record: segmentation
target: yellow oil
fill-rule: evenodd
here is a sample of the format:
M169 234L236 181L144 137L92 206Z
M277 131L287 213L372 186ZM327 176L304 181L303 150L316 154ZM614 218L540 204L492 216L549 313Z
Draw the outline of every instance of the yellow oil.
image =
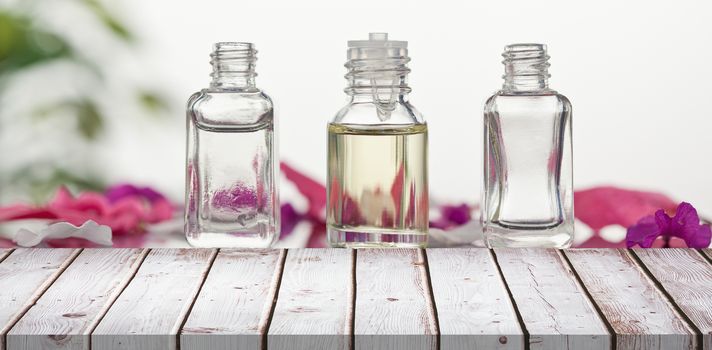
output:
M331 245L337 247L424 247L427 243L428 224L427 125L422 124L373 129L331 123L328 128L328 197L327 220L328 239Z

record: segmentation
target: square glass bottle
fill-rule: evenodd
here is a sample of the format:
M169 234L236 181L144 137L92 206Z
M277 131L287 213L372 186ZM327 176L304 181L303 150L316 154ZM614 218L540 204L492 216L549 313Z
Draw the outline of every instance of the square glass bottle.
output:
M481 216L485 241L487 247L541 247L566 248L572 243L574 231L571 119L571 105L566 97L549 88L548 57L545 44L514 44L506 47L504 54L505 75L503 88L487 100L484 111L484 180L481 204Z
M274 133L275 123L272 100L255 85L255 71L256 51L252 43L222 42L215 45L215 51L211 54L213 69L211 86L194 94L188 101L187 112L187 133L185 231L189 244L198 247L270 247L279 237L278 164Z
M389 41L386 33L370 33L369 40L349 41L347 69L349 86L344 90L351 98L348 104L340 110L328 126L327 233L329 244L334 247L423 247L427 244L428 224L427 126L422 116L408 101L408 94L411 90L407 84L408 64L407 41Z

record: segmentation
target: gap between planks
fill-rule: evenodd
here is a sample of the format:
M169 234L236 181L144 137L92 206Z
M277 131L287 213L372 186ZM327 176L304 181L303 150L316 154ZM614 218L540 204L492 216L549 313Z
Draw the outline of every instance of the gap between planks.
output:
M591 302L594 308L603 322L607 329L610 335L611 339L610 348L612 350L616 349L617 339L617 335L612 325L609 320L605 316L599 304L593 297L590 292L588 287L586 286L579 273L575 268L569 258L564 251L559 251L558 253L566 263L584 292L586 296Z
M566 251L565 255L568 259L573 269L577 271L584 287L589 291L592 301L597 304L604 318L610 321L610 325L616 334L616 349L630 350L643 348L688 350L695 345L695 332L686 323L656 284L650 278L628 251L617 249L582 249Z
M348 350L352 347L353 310L353 267L354 251L345 249L294 249L288 251L283 271L283 275L271 323L267 334L269 350L303 349L307 350L323 348Z
M284 269L286 262L286 258L289 251L288 249L283 249L280 254L279 259L277 263L277 267L278 271L275 272L276 278L275 277L276 282L274 282L274 292L268 314L267 315L267 320L262 329L261 327L261 344L262 350L267 350L267 338L276 306L280 290L283 277Z
M23 306L18 309L17 313L12 316L5 325L0 324L0 349L5 350L7 338L6 339L7 334L17 323L42 296L46 291L59 277L66 269L76 259L83 249L74 249L67 258L65 258L54 273L53 273L41 283L36 290L32 293ZM25 248L21 249L16 249L8 251L0 263L1 263L8 259L12 255L22 251L28 251L33 248Z
M88 333L89 335L89 349L91 349L91 335L97 327L101 322L111 308L124 291L131 283L140 269L151 250L150 248L144 248L137 262L135 267L131 273L127 281L124 285L120 287L120 291L116 295L109 303L100 316L92 326Z
M439 318L434 298L430 267L427 258L426 250L419 249L418 254L424 266L420 271L425 281L424 285L427 303L434 321L437 339L436 344L440 347L440 337ZM699 336L700 332L672 298L665 288L653 276L645 265L634 252L628 251L639 267L660 292L664 294L668 302L673 306L675 310L695 331ZM264 340L268 334L279 294L279 288L283 278L285 260L288 250L283 250L278 266L279 270L276 282L277 289L268 312L263 335ZM601 312L600 307L593 298L565 253L558 251L558 253L573 272L575 278L605 324L613 338L615 334L608 321ZM529 335L516 302L512 295L509 284L503 274L495 252L489 250L512 303L520 325L526 337L525 348L529 349ZM358 251L353 250L351 288L351 310L349 311L352 316L350 321L351 335L354 336L354 318L357 299L356 291L357 287L356 264ZM45 282L46 285L33 300L38 300L77 258L82 251L78 249L66 260L55 274ZM218 253L214 253L206 273L194 298L180 325L178 336L193 309L198 296L203 291L203 287L211 271ZM118 294L117 299L133 280L144 261L150 250L146 249L137 268L133 272L129 280ZM708 263L712 265L712 249L697 251ZM0 250L0 263L12 255L13 250ZM98 325L116 300L113 300L98 320L94 326ZM13 325L28 312L29 306L15 318ZM180 340L176 343L180 347ZM264 350L267 343L263 343Z
M610 332L580 284L574 277L570 267L556 249L525 249L501 248L494 250L494 255L515 307L521 316L522 328L526 330L527 338L527 349L557 349L561 348L590 349L609 349L611 344Z
M709 312L712 308L712 270L710 266L712 262L705 257L704 251L696 251L691 249L677 248L630 250L631 255L661 291L677 312L697 334L697 344L699 349L712 350L712 317Z
M84 249L16 324L8 333L6 348L10 350L43 349L88 349L90 345L90 335L123 289L130 281L146 254L146 249L91 249Z
M658 291L665 296L666 301L673 309L677 315L683 319L688 327L693 330L696 336L701 337L701 332L697 327L681 308L660 281L658 281L648 267L635 252L631 249L626 251L636 263L641 270L645 274L649 281L654 284ZM672 249L670 248L657 248L660 249ZM702 342L697 342L698 347Z
M521 312L519 308L508 283L505 277L499 262L495 253L493 249L487 249L493 260L496 268L504 286L511 303L514 311L521 330L522 330L524 343L523 350L530 350L530 335L529 331L528 331Z
M138 347L144 349L174 349L178 347L176 336L185 319L188 310L194 301L217 253L216 249L154 249L149 252L132 280L122 292L91 335L92 348L128 349Z
M13 249L1 249L0 252L0 263L8 256L12 253Z

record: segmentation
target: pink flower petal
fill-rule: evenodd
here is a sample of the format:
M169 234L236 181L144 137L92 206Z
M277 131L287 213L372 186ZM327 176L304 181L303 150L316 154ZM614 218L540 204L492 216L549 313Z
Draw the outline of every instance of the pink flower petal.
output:
M326 204L326 190L325 186L300 172L290 166L286 162L281 162L280 169L287 179L294 183L300 193L305 197L306 197L309 204L308 210L308 214L313 217L323 217Z
M46 208L42 208L34 207L22 204L13 205L2 207L0 207L0 222L6 221L28 219L57 219L56 214Z
M628 190L614 187L598 187L585 190L576 191L574 195L576 217L596 232L606 226L615 224L627 227L635 224L641 217L652 214L658 209L662 208L669 211L673 211L677 204L666 196L661 194L650 192Z
M578 245L577 248L624 248L625 246L623 241L617 242L612 242L605 239L598 235L595 235L590 238L584 242Z
M155 200L151 205L147 216L146 217L146 221L150 223L157 223L171 219L175 210L174 206L171 202L164 198Z
M326 228L324 223L314 223L307 243L307 248L323 248L327 247L326 234Z

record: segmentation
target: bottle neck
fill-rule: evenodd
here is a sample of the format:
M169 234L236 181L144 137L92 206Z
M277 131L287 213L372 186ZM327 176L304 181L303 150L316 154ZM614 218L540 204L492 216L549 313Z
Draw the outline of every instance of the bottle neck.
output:
M506 46L503 55L504 59L503 63L505 68L504 82L502 91L506 93L529 93L550 92L548 84L548 80L550 76L548 72L549 63L548 62L549 56L547 55L546 46L542 44L515 44Z
M349 95L353 96L355 101L372 101L384 103L390 101L396 101L401 98L405 98L411 90L407 82L407 76L410 70L406 65L410 59L406 57L398 58L374 59L351 59L345 65L349 72L345 76L348 81L348 86L344 91Z
M212 79L210 87L214 89L256 90L255 81L257 74L255 71L257 57L256 56L257 51L251 43L232 42L216 43L211 58L211 63L213 67L213 71L211 74Z

